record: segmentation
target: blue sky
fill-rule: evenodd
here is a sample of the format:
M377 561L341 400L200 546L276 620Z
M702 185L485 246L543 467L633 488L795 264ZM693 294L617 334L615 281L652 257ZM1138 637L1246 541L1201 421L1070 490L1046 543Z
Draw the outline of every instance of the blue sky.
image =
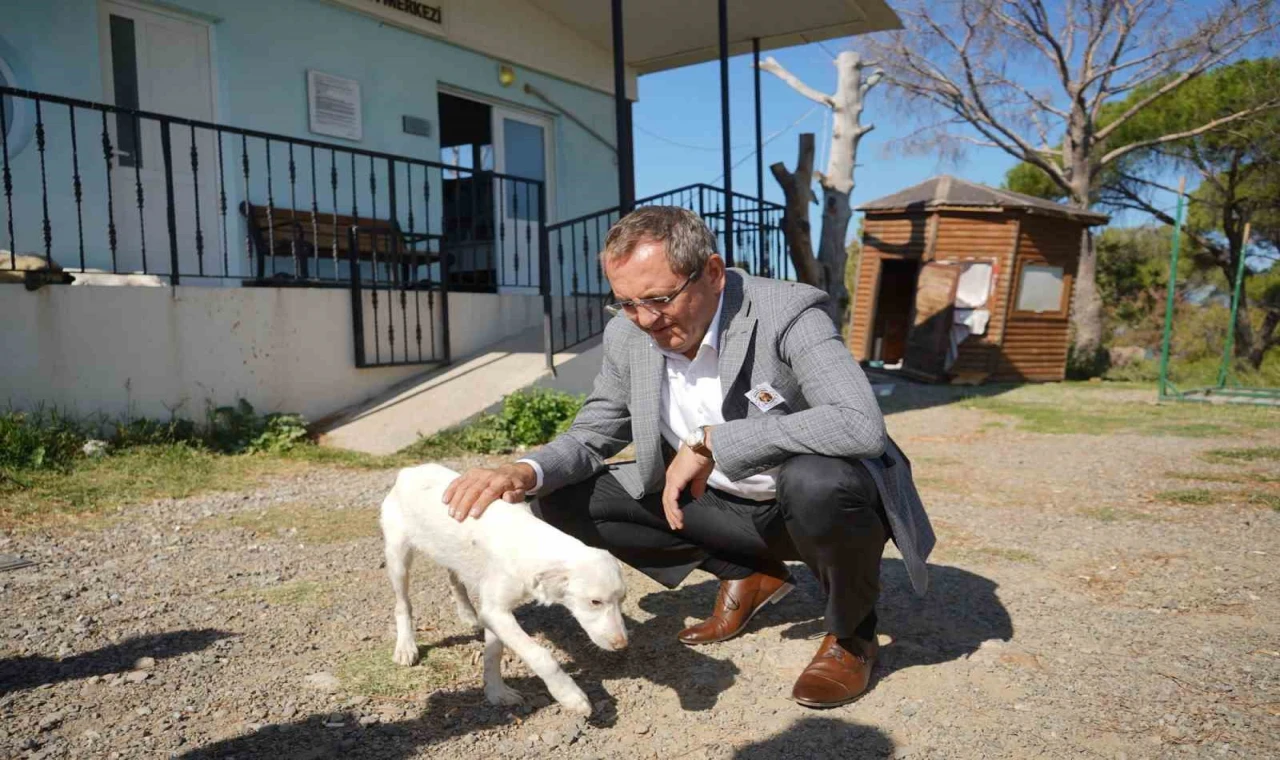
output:
M693 182L719 183L722 167L718 61L642 77L639 81L639 100L634 107L637 196L644 197ZM863 124L872 123L877 128L861 141L855 177L854 205L896 192L942 172L997 186L1015 160L1001 151L976 147L958 164L941 163L934 157L903 155L900 150L886 152L888 143L909 133L914 124L897 113L888 99L895 95L884 84L872 91L863 114ZM797 136L806 130L815 133L815 169L824 169L829 133L829 110L798 94L772 74L762 72L763 132L765 139L784 129L788 130L764 147L765 198L782 203L782 191L767 168L779 160L794 169L797 153ZM733 171L733 190L755 195L756 183L753 76L751 55L730 58L731 143L734 162L748 158ZM770 54L801 80L820 91L833 92L837 79L831 54L850 47L855 40L842 39L761 54L764 59Z

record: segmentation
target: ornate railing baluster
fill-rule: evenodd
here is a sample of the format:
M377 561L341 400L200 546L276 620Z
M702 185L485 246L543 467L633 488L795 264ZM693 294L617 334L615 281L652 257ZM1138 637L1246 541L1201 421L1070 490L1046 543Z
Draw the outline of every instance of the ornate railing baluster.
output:
M572 302L570 286L566 281L568 274L564 260L562 235L556 231L557 268L560 273L559 282L562 291L561 296L562 307L560 317L560 324L561 332L567 342L567 312L568 304ZM546 239L550 240L550 231Z
M290 250L294 271L294 280L302 280L304 276L298 256L297 243L298 224L296 219L297 209L296 166L293 142L288 142L288 172L290 187L290 228L291 232L290 239Z
M199 182L199 161L195 125L190 125L190 158L193 180L194 215L195 225L195 238L197 261L197 270L200 277L205 274L203 261L204 251L204 241L200 209Z
M376 228L371 226L370 232L371 252L372 286L371 291L373 314L373 332L375 348L375 361L380 363L379 315L378 282L378 232ZM376 222L378 215L376 185L373 158L370 156L370 164L369 185L371 193L371 219Z
M394 300L391 292L392 288L398 289L402 320L402 338L405 342L403 349L404 361L408 362L408 336L405 286L407 273L403 271L403 257L402 242L394 232L398 219L396 169L394 160L387 158L388 177L387 181L388 195L388 217L390 224L388 230L388 264L389 270L388 313L389 361L395 362Z
M82 209L83 196L82 187L82 182L79 170L78 155L78 145L75 112L75 107L69 104L68 109L69 113L72 148L73 168L73 189L76 206L79 250L79 263L81 271L85 269L84 227ZM0 126L5 122L0 118Z
M219 216L221 223L221 235L220 246L223 262L222 276L230 276L229 267L229 234L227 214L227 203L223 147L223 134L221 130L215 130L217 141Z
M589 249L588 228L586 222L582 223L582 248L584 277L589 281L590 277L589 272L589 265ZM587 317L589 331L594 331L592 309L588 308ZM590 286L589 282L585 292L590 293Z
M145 213L145 195L141 179L142 152L141 129L141 118L135 114L132 122L134 138L133 145L137 155L133 156L133 165L135 177L135 194L138 211L140 232L140 249L142 268L142 272L148 272L147 259Z
M605 280L599 255L595 256L598 294L596 301L596 308L601 310L608 297L608 292L605 286ZM600 217L596 216L596 241L597 247L602 247L603 238L600 227ZM601 325L601 331L604 327L605 317L602 309L600 315Z
M499 244L495 259L495 277L500 278L502 263L506 261L505 241L506 237L505 211L507 207L505 198L506 194L502 178L495 178L494 181L499 201Z
M341 280L340 274L338 253L339 228L337 211L338 207L338 171L336 165L336 150L331 149L331 164L330 179L332 194L332 224L333 228L332 251L332 256L334 267L334 276L336 280Z
M107 193L108 227L108 241L111 260L111 270L114 274L118 271L117 260L117 233L114 214L113 168L114 150L110 137L106 110L101 111L102 127L101 137L105 169Z
M535 205L530 198L530 193L533 188L532 183L522 183L525 189L525 202L526 214L531 218L525 224L526 259L527 269L526 284L532 287L533 274L537 268L537 259L533 256L532 247L532 231ZM518 265L515 274L516 284L519 285L519 268ZM537 223L541 224L542 220L538 218Z
M268 193L266 210L268 231L266 242L267 252L260 252L260 256L270 257L271 266L271 274L274 278L277 270L275 250L276 242L274 231L275 222L274 213L273 174L271 156L271 140L266 138L264 147L267 188Z
M520 210L520 206L518 192L518 187L513 183L511 187L512 203L513 234L514 244L513 260L514 269L518 276L520 265L520 238L519 234ZM518 279L517 281L512 284L518 284Z
M42 223L45 254L46 261L51 261L52 230L48 207L48 190L46 170L46 139L42 114L41 101L37 100L35 105L36 121L35 133L39 158L41 181L42 211Z
M320 279L319 253L318 246L319 242L318 233L318 205L315 156L315 145L310 147L311 205L311 227L312 231L311 248L313 253L311 266L314 271L309 271L309 276L315 279Z
M10 269L16 269L16 254L17 248L15 239L13 219L12 192L13 187L9 159L9 151L7 135L8 131L4 126L7 122L7 118L4 98L0 96L0 158L3 162L2 171L3 188L6 204L6 217L10 256ZM103 116L105 125L105 111Z
M427 294L428 302L428 318L429 322L428 331L431 359L436 360L435 328L434 291L430 276L431 266L428 262L427 268L428 272ZM426 242L429 258L431 243L431 222L432 218L430 203L430 166L424 165L423 193L424 201L424 231L427 236ZM445 288L444 273L446 266L444 258L448 254L441 243L439 252L440 286Z
M417 289L417 284L421 279L417 277L419 248L419 244L415 236L415 220L413 196L413 163L406 163L406 184L407 196L408 228L410 243L408 267L406 273L405 288L413 284L415 294L414 298L415 314L415 338L417 347L418 361L422 361L422 337L420 295ZM424 262L429 255L430 241L426 240L426 250L421 252ZM406 361L408 336L406 332Z
M247 217L249 211L250 197L250 162L246 136L241 133L241 160L244 189L242 204ZM256 277L260 279L264 276L263 266L264 262L263 257L258 256L255 264L252 235L252 220L246 217L246 228L245 244L246 258L251 271L255 272Z

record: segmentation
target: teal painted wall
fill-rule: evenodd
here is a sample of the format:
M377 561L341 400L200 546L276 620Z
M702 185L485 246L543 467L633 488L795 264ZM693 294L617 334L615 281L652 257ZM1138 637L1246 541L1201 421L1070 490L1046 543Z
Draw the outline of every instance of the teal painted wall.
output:
M384 25L366 16L315 0L176 0L165 5L211 21L216 114L218 123L433 161L439 159L437 97L440 86L457 88L543 112L551 110L521 89L524 82L533 84L606 137L614 137L612 97L560 79L517 68L517 83L508 89L498 85L496 60L439 40ZM99 45L99 4L91 0L60 0L40 3L0 0L0 54L17 70L19 87L99 102L104 102ZM618 196L614 152L565 117L553 114L556 179L553 220L579 216L615 204ZM48 192L57 260L76 265L77 250L69 125L65 107L42 114L46 123L45 186ZM356 79L361 83L364 137L359 143L311 134L307 129L306 70L310 68ZM105 250L105 173L101 144L101 122L78 112L77 134L85 196L80 212L85 220L88 266L109 266ZM33 138L9 148L15 185L14 218L19 251L42 251L39 155ZM266 148L250 144L254 173L248 194L258 203L266 202L261 173ZM273 151L276 204L287 205L287 155ZM403 114L425 117L434 123L431 139L403 133L400 125ZM243 249L243 228L232 218L227 234L232 256ZM317 206L327 210L327 163L317 169L322 177ZM224 169L238 177L238 152L229 147ZM228 202L234 210L243 188L228 180ZM302 180L298 207L309 206L309 180ZM8 248L8 232L0 226L0 247ZM366 184L368 168L359 166L358 184ZM340 195L338 209L349 212L350 203ZM385 174L380 166L375 168L385 194ZM202 167L215 162L202 157Z

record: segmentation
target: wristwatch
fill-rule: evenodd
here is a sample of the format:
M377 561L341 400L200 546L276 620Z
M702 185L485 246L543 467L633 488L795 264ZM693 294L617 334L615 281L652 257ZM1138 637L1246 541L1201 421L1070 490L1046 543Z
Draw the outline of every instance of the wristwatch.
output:
M698 455L709 458L714 458L712 451L705 443L706 433L706 426L700 426L695 428L687 435L682 439L684 444Z

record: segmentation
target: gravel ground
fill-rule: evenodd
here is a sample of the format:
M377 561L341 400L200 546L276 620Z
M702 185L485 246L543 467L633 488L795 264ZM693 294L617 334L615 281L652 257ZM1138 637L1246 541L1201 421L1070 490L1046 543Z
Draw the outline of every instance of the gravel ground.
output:
M1032 434L987 412L950 405L927 406L889 416L890 431L910 455L940 537L927 597L916 598L892 547L883 562L882 653L872 690L854 705L815 713L786 699L821 636L820 591L803 569L801 591L757 617L747 634L729 642L691 650L674 641L676 630L709 612L716 588L704 575L671 592L628 570L632 648L620 654L596 650L563 610L526 608L519 615L525 628L552 647L596 704L590 721L564 714L519 662L508 662L509 682L530 699L518 710L489 707L479 688L479 640L456 623L442 572L423 561L415 568L414 597L425 663L409 670L391 666L392 598L382 568L375 509L395 473L319 468L250 493L217 494L130 508L90 529L27 532L0 538L0 550L34 559L37 566L0 575L0 758L411 758L422 757L709 758L1276 757L1280 755L1280 602L1277 592L1280 512L1243 502L1224 491L1215 504L1180 505L1155 499L1155 493L1188 486L1167 474L1177 469L1266 478L1280 475L1274 461L1213 465L1200 454L1224 446L1280 445L1280 425L1258 429L1250 440L1173 436Z

